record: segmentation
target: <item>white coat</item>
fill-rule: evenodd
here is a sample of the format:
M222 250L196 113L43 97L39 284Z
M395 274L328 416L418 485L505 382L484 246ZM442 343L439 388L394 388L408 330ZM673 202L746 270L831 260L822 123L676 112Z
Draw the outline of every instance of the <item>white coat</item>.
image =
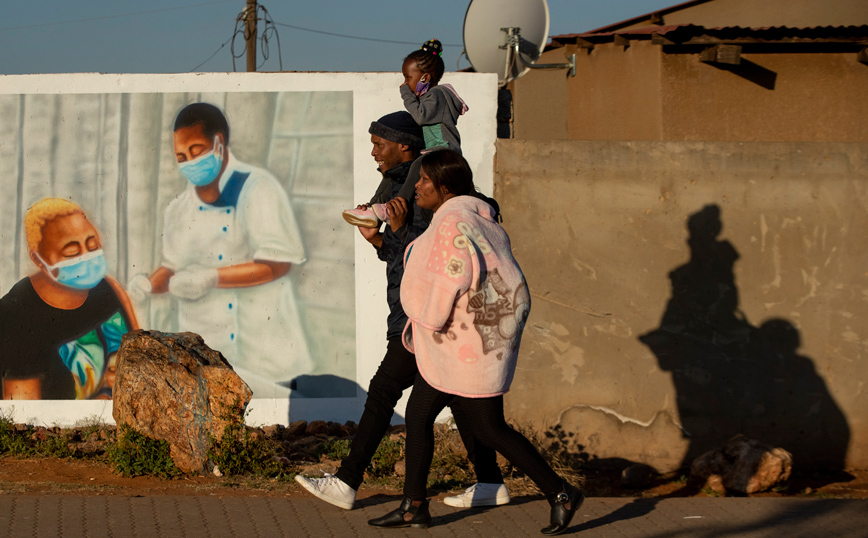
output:
M297 224L286 192L272 174L265 170L242 163L228 153L228 162L219 182L221 196L213 205L200 201L192 184L169 204L164 214L163 265L173 271L200 268L218 268L258 260L290 263L294 266L306 262L305 254ZM288 274L269 283L243 288L213 288L197 300L178 299L178 329L200 334L209 346L220 351L259 398L287 397L287 382L298 375L310 373L313 366L297 307L293 286Z

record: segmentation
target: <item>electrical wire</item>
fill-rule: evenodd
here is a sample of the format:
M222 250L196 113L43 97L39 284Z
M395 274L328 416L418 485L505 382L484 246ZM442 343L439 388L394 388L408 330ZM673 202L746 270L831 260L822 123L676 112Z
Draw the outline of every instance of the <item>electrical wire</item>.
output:
M192 69L191 68L190 72L194 72L200 67L212 59L218 52L224 48L226 44L230 42L233 39L234 35L228 39L217 48L211 56L207 59Z
M274 24L298 30L337 37L367 41L396 44L413 45L418 45L418 42L414 42L390 40L343 34L319 30L282 23L274 23ZM444 47L463 47L463 45L449 44L443 44Z
M153 10L148 11L110 15L89 18L55 22L9 27L1 27L0 31L4 31L39 28L43 27L60 25L95 21L118 18L153 14L219 4L234 2L237 0L219 0L215 1Z
M257 3L254 6L254 13L252 14L255 18L261 11L261 18L256 18L256 22L261 21L265 24L261 36L252 36L254 40L259 39L259 49L262 53L263 58L262 63L255 65L257 69L265 64L269 57L270 51L269 42L270 36L274 36L277 42L280 71L283 71L282 62L282 54L280 46L279 35L276 28L276 24L273 20L265 7ZM233 67L233 71L237 71L235 61L238 58L244 57L247 51L247 43L251 36L248 34L247 19L251 15L249 5L240 12L236 19L235 30L231 39L231 48ZM235 54L235 39L242 35L244 42L244 46L239 54Z

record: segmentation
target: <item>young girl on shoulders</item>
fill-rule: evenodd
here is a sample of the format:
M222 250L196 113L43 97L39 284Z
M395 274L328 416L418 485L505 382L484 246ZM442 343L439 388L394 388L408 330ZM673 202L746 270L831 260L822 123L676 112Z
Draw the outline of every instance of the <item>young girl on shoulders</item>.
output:
M446 68L442 58L443 46L438 40L433 39L426 42L417 50L409 54L403 61L402 70L404 82L399 87L406 109L423 131L425 146L423 153L441 149L451 149L460 153L460 137L457 127L458 118L469 110L467 105L450 84L439 84ZM369 204L343 212L344 219L353 225L372 228L379 227L381 222L389 223L389 212L386 203L392 190L391 180L384 178ZM398 194L411 204L414 197L414 186L419 177L418 165L414 164L409 173L408 178Z

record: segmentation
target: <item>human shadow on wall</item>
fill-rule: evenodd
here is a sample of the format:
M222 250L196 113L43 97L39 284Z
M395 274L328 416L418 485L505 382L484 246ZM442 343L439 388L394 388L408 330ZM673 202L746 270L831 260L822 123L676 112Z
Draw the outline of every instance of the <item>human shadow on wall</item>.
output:
M682 461L682 467L688 467L697 456L720 446L738 433L787 450L793 454L795 468L828 470L844 468L850 433L846 418L836 404L810 358L799 354L800 338L798 330L785 319L770 319L755 328L739 308L739 298L733 268L740 255L730 242L717 239L723 228L718 205L707 205L688 219L690 261L669 273L672 291L659 327L639 338L657 357L661 369L671 372L681 424L685 436L689 438L689 447Z

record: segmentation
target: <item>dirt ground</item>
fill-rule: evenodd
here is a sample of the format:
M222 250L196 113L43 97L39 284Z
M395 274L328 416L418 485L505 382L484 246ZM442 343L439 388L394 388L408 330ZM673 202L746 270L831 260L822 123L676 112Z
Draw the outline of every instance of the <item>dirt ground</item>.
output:
M148 477L126 478L115 473L108 464L88 460L47 458L37 459L0 459L0 494L61 494L142 496L165 495L199 495L293 497L309 495L292 480L251 479L235 477L195 476L168 480ZM794 473L787 484L772 491L755 495L772 497L793 496L825 498L868 498L868 470L843 473ZM705 496L715 495L712 491L689 487L681 476L669 475L656 478L645 490L626 490L621 488L618 472L590 471L586 475L585 490L590 497L638 497ZM506 480L512 496L539 495L538 491L526 478ZM400 489L387 487L363 485L359 493L359 499L379 494L400 495ZM448 493L439 493L441 498Z

